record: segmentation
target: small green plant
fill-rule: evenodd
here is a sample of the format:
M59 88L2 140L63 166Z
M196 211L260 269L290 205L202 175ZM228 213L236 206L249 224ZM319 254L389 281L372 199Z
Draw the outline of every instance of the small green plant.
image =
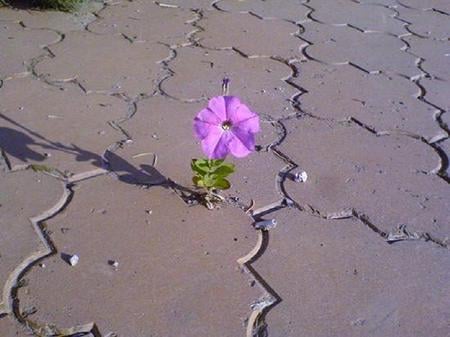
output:
M194 186L204 189L206 192L204 196L204 200L208 208L212 208L214 202L221 201L224 199L216 192L219 190L225 190L230 188L231 184L226 178L236 170L234 164L225 162L223 159L192 159L191 164L192 171L194 172L193 181Z
M208 190L216 190L214 189L224 190L229 189L231 185L229 181L225 178L235 171L235 167L234 164L223 162L225 161L221 159L217 160L211 159L192 159L191 163L191 167L195 175L193 178L193 182L195 186L207 189Z
M202 149L207 158L201 159L192 159L191 168L194 174L193 183L198 188L203 189L207 192L201 194L203 203L210 209L214 208L214 204L225 200L216 191L230 189L231 184L226 178L235 171L235 165L224 161L227 155L231 154L237 158L244 158L255 150L255 134L260 131L259 116L253 112L237 97L228 95L229 87L229 79L225 78L222 84L222 91L223 95L214 97L209 100L208 106L200 111L194 119L194 131L196 136L200 141Z

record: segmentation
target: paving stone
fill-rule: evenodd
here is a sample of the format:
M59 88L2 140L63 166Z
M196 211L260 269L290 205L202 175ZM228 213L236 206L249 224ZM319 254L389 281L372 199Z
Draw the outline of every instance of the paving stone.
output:
M266 317L270 336L365 336L442 336L448 334L450 272L444 266L450 262L450 257L447 250L424 243L407 242L388 245L361 224L351 220L327 221L305 215L294 210L279 212L277 218L279 226L270 232L269 245L264 254L252 265L281 298L281 302L270 310Z
M435 11L422 11L413 9L409 9L404 7L398 7L399 14L399 18L411 23L408 28L412 33L424 38L431 38L441 40L448 40L449 36L448 27L450 23L450 19L449 16Z
M404 6L422 10L427 10L434 9L445 12L450 15L450 3L446 0L429 0L425 1L419 0L398 0L399 3Z
M315 10L310 15L314 19L327 24L340 25L350 25L362 30L369 32L383 32L397 35L401 35L407 32L404 28L405 23L393 18L396 12L386 7L360 4L346 0L339 0L332 3L326 0L314 1L311 5Z
M97 11L104 5L92 0L75 13L67 13L55 11L46 11L29 9L25 11L13 8L0 8L0 22L5 21L21 22L24 25L29 28L42 28L54 30L66 34L69 32L77 30L83 30L86 25L96 19L96 16L91 13Z
M450 81L450 56L450 45L446 42L429 39L424 39L413 35L402 38L410 45L409 51L415 55L424 59L421 65L422 69L427 72L432 76L449 81Z
M2 234L0 237L0 285L3 295L0 299L0 302L6 302L8 293L5 285L12 272L27 258L38 251L43 249L42 244L29 219L41 214L49 209L56 204L58 200L62 195L62 183L47 175L41 174L29 170L10 173L0 173L0 184L2 191L0 194L0 230ZM3 336L14 336L12 335L6 335L4 328L0 328ZM0 326L4 319L0 317Z
M293 199L302 204L308 204L325 214L352 208L368 216L371 222L388 232L404 223L410 231L427 232L443 240L450 235L449 217L450 193L447 183L436 175L424 174L437 169L440 163L440 158L432 148L418 140L403 136L387 136L377 137L360 127L342 126L324 121L307 119L288 125L288 136L280 148L285 153L308 173L309 177L306 185L286 181L286 189Z
M299 98L301 110L319 117L337 120L343 120L353 117L378 131L405 131L423 136L430 139L438 135L445 134L434 120L434 115L437 110L431 106L415 98L419 93L419 88L412 82L398 76L370 75L348 65L334 67L321 64L317 62L301 63L299 77L295 79L296 83L309 92Z
M51 59L47 59L37 65L37 72L46 76L51 80L62 81L75 78L86 90L95 91L120 92L133 96L143 93L149 93L153 92L160 68L157 62L165 58L170 54L168 48L159 43L140 43L132 44L123 37L115 35L98 35L87 32L72 32L60 43L51 47L55 57Z
M313 22L303 24L305 27L305 32L300 36L313 44L304 51L308 56L312 58L328 64L341 64L352 63L368 72L374 72L379 71L402 74L408 77L414 77L421 74L420 70L415 66L416 57L401 50L406 46L401 40L395 37L380 33L362 33L352 28L343 26L339 27L320 24Z
M146 184L159 184L167 177L187 188L192 188L192 173L190 167L190 162L192 158L204 157L199 143L193 135L192 127L194 116L208 103L182 103L160 97L155 97L138 102L138 109L136 115L128 122L124 126L133 139L133 143L124 147L115 153L108 153L107 157L111 164L112 169L119 175L119 179L129 183ZM258 152L240 160L230 157L226 160L235 163L236 171L230 178L232 185L231 189L223 193L223 195L237 196L244 202L248 203L252 198L258 208L281 198L275 186L275 180L280 170L285 165L272 154L265 152ZM271 143L277 138L274 127L266 122L261 122L261 132L257 138L257 144L265 146ZM157 155L156 167L151 167L154 159L153 153Z
M29 337L28 331L25 331L23 327L19 326L18 323L11 318L6 316L7 317L0 317L0 330L5 336L16 337L24 337L28 336Z
M169 67L175 74L163 82L161 86L162 90L172 97L183 100L196 100L208 98L221 94L221 81L225 77L230 78L230 94L239 96L256 111L263 115L268 115L275 119L295 113L288 99L299 93L297 89L283 81L292 74L292 69L281 62L265 58L246 58L231 50L216 51L199 48L188 47L177 49L177 56L169 63Z
M280 6L280 3L272 1L256 0L223 0L214 4L222 10L233 12L250 12L265 19L282 19L293 22L302 22L308 20L307 15L311 10L301 4L308 2L303 0L297 0L283 3L283 6Z
M295 25L290 23L277 20L262 20L252 15L244 13L225 13L216 11L204 12L204 17L198 24L205 30L196 34L201 44L207 48L220 49L234 47L246 55L251 56L278 56L286 59L297 58L301 58L299 48L301 41L293 35L298 32L299 28Z
M93 94L87 95L75 87L70 87L64 90L46 85L39 81L25 78L6 81L0 92L0 130L0 145L10 158L11 164L37 163L54 167L62 171L77 173L101 167L102 163L101 156L108 146L125 138L123 134L111 127L108 123L126 116L128 107L124 101L112 96Z
M354 0L354 2L362 4L381 5L381 6L396 7L398 6L398 1L396 0Z
M186 42L186 35L195 28L186 22L195 19L195 15L192 11L186 10L176 10L169 8L164 8L159 6L153 2L145 1L134 1L132 2L123 2L105 8L101 13L102 18L89 25L89 30L95 33L104 34L112 34L110 33L123 34L136 43L148 42L146 43L155 43L162 42L170 44L182 43ZM161 31L161 22L165 22L165 29Z
M35 306L40 309L33 316L33 320L39 323L52 323L60 327L95 321L103 334L112 331L122 336L144 336L150 333L159 336L211 336L217 334L221 336L238 336L244 334L243 320L249 312L249 303L259 296L259 290L248 285L248 276L238 270L236 260L250 251L256 242L256 233L249 218L236 208L224 208L210 212L205 207L188 207L172 193L160 187L143 190L105 176L80 185L76 191L70 206L62 213L48 222L48 228L54 231L52 238L59 251L79 255L81 261L73 268L56 255L43 261L48 266L44 269L33 268L27 276L29 280L28 293L20 294L22 306ZM107 261L114 260L119 263L116 270ZM64 235L59 229L63 227L71 228Z
M420 84L426 90L425 96L426 100L440 108L445 111L450 111L450 97L448 94L450 91L450 82L437 80L438 79L429 79L425 78L420 80Z
M0 30L3 38L0 41L0 79L6 79L17 76L23 76L27 73L27 69L24 63L30 61L30 60L46 53L42 48L48 45L50 45L59 41L60 37L57 33L47 30L29 30L25 29L17 23L12 22L2 23L0 21Z

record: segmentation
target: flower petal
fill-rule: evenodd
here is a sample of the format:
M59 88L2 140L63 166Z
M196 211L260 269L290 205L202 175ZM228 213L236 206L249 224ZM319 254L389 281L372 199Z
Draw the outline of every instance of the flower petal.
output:
M260 131L259 124L259 116L255 113L250 110L246 104L240 103L239 99L236 98L235 100L230 100L229 109L227 109L227 114L228 120L230 120L234 126L250 131L255 133Z
M204 139L209 133L212 127L216 128L222 123L218 116L208 109L202 109L197 115L194 119L194 131L198 139Z
M217 96L212 98L211 98L208 103L208 109L218 117L220 122L227 120L226 107L224 96Z
M222 159L226 157L230 151L228 146L233 136L231 132L225 132L219 128L211 129L207 137L203 139L201 143L203 151L210 159Z
M198 139L202 140L208 136L211 132L211 130L219 128L218 127L218 126L205 122L196 118L193 125L195 134Z
M260 131L260 125L259 118L258 114L248 118L241 121L237 123L233 124L233 129L237 129L241 131L244 131L252 133L256 133Z
M224 96L223 95L226 109L226 119L232 122L235 122L234 116L236 115L236 112L242 104L239 98L235 96Z
M245 157L253 151L255 146L255 138L253 133L248 132L236 129L232 130L233 136L228 146L230 151L233 156L240 158Z

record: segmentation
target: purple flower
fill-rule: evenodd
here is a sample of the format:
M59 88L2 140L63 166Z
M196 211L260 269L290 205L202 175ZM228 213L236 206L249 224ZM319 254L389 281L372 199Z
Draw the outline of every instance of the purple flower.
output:
M250 152L254 151L255 143L255 133L259 132L259 118L257 114L253 112L244 104L240 102L239 98L232 96L218 96L210 99L208 103L208 107L200 111L194 120L194 130L196 135L201 141L203 152L211 159L224 159L229 153L239 158L247 156Z

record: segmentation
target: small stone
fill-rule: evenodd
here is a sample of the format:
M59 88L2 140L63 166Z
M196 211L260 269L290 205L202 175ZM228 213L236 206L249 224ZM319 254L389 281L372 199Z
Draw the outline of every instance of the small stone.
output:
M265 220L257 222L254 224L255 229L267 230L266 231L274 228L277 226L277 222L275 219L271 219L269 220Z
M119 262L115 260L108 260L108 264L114 268L116 270L117 270L119 266Z
M78 264L79 260L79 256L75 254L76 255L72 255L69 259L69 264L72 266L74 266Z
M42 269L46 268L46 265L44 263L39 263L39 267L44 268Z
M294 174L293 179L296 182L306 182L308 177L307 173L305 171L301 171Z
M151 215L152 214L152 210L151 209L148 209L144 211L149 215Z

